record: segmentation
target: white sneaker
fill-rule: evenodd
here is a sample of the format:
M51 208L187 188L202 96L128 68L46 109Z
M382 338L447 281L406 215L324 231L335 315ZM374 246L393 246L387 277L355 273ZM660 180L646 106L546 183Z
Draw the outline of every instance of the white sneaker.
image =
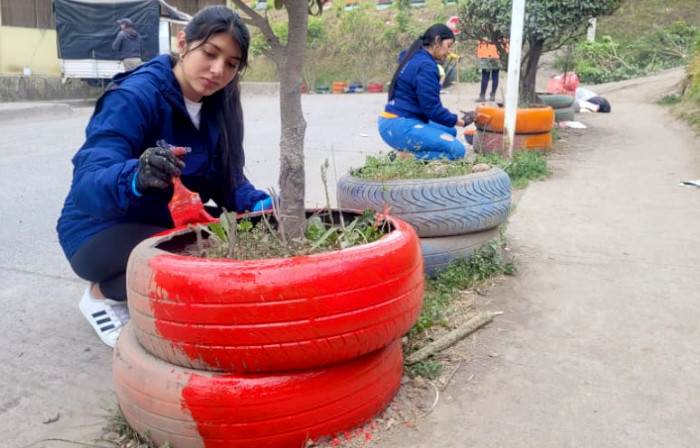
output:
M129 313L126 301L116 301L109 299L95 299L90 292L91 284L84 293L79 303L79 309L104 343L110 347L114 347L122 328L129 320Z

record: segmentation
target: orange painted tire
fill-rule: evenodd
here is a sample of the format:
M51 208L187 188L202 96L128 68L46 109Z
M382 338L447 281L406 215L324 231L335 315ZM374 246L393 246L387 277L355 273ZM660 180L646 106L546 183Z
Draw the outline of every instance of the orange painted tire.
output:
M520 134L537 134L551 131L554 126L554 109L550 106L533 108L517 108L515 133ZM478 105L476 109L477 117L480 113L489 117L484 124L478 119L476 125L478 129L499 133L504 132L504 121L505 109L500 107L485 105Z
M117 342L113 356L113 376L117 400L128 423L137 432L149 435L156 445L184 448L302 447L308 439L315 439L351 429L368 421L387 406L399 388L402 375L402 346L398 340L385 348L347 362L313 370L271 374L245 375L219 374L174 366L149 354L137 341L133 324L126 324Z
M348 87L348 83L343 81L334 81L332 85L332 92L337 94L341 93L345 93L345 89Z
M553 141L551 131L538 134L515 134L513 146L514 150L527 151L548 151L552 149ZM503 153L504 135L500 133L479 130L474 134L473 141L473 146L476 153Z
M150 353L172 364L206 370L246 373L283 371L313 368L348 360L381 348L407 332L417 320L422 306L424 279L420 242L414 230L405 222L390 217L393 230L377 241L336 251L280 259L252 260L207 259L178 255L170 249L193 242L193 231L181 229L147 239L133 249L127 267L127 289L129 309L138 340Z

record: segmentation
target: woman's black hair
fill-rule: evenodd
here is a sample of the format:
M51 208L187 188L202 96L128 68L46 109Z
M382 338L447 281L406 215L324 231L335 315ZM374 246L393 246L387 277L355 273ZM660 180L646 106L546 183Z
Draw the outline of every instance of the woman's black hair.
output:
M205 42L213 35L223 33L230 35L241 51L241 57L237 74L231 82L217 93L203 99L203 114L209 105L217 109L216 116L220 132L216 153L216 162L223 175L221 182L221 190L214 199L220 207L235 209L235 193L239 181L244 178L243 172L244 160L243 141L244 133L242 108L240 98L240 78L248 63L248 56L250 41L249 31L237 13L229 8L220 5L206 7L198 12L184 28L185 40L188 45L194 42L200 42L196 47L188 47L187 52L192 51Z
M455 36L453 32L447 25L440 23L431 26L417 39L416 39L405 53L398 66L393 76L389 89L388 96L388 100L391 101L393 97L396 84L399 75L409 60L422 48L426 48L435 42L437 37L439 43L446 39L455 39Z

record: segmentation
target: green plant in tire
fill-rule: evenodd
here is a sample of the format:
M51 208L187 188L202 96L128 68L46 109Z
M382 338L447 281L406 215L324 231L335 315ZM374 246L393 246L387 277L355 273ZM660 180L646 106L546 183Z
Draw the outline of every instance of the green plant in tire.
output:
M454 160L443 159L427 161L419 160L414 157L393 157L388 154L380 154L376 156L367 156L364 166L351 171L352 175L362 179L380 181L399 179L420 179L443 178L468 174L472 172L473 164L464 159Z

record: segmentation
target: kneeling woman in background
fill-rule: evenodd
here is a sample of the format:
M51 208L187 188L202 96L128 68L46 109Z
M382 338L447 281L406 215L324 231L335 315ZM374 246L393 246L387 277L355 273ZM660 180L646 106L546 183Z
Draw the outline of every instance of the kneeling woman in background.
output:
M464 126L468 124L457 115L452 113L442 105L440 97L440 77L436 62L446 59L455 41L454 33L445 24L437 24L430 26L411 46L402 58L390 84L388 102L379 118L379 131L382 139L395 150L412 152L419 159L437 159L444 158L455 160L465 156L465 146L457 139L455 126Z

